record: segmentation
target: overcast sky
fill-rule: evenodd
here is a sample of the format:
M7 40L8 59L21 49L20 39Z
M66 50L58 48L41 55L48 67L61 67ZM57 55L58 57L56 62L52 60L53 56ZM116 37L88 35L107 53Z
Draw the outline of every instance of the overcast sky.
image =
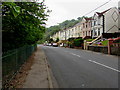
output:
M50 12L50 17L48 19L47 23L47 27L55 25L62 22L66 20L77 19L78 17L82 17L82 16L96 8L101 5L110 0L45 0L45 3L50 10L52 10L51 14ZM112 7L118 7L118 1L120 1L120 0L111 0L109 3L100 8L95 11L92 13L91 13L88 15L86 16L91 16L95 13L94 12L99 12L103 11Z

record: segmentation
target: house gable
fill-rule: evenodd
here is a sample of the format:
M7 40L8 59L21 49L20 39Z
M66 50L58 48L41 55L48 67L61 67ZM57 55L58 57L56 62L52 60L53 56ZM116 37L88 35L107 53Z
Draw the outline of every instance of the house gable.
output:
M118 9L116 7L112 7L114 8L111 8L108 12L104 13L105 21L105 33L111 33L120 32L117 30L119 30L118 26L118 22L119 14Z

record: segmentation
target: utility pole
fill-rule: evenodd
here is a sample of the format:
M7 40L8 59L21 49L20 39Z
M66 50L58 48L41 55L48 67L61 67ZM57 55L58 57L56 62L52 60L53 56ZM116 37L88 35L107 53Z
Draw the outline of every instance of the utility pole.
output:
M66 39L66 27L65 29L65 41Z
M65 49L66 47L66 23L65 25Z

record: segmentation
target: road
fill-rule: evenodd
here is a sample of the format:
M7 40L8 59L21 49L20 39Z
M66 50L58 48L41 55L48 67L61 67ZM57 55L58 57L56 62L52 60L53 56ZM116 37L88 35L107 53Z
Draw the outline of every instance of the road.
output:
M54 76L57 81L58 84L60 88L118 88L118 73L120 72L118 69L118 58L117 56L113 56L105 54L103 54L95 52L84 50L72 49L68 48L54 47L45 46L41 46L41 47L44 51L47 57L48 61L50 65Z

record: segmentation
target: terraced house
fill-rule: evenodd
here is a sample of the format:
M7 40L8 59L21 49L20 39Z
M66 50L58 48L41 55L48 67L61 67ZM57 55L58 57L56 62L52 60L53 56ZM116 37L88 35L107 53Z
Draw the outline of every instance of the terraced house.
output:
M119 16L119 12L117 8L116 7L112 7L112 8L106 10L102 12L94 12L96 13L92 16L94 17L88 18L84 17L81 22L78 23L72 27L68 28L65 29L58 32L54 35L53 36L54 39L58 38L57 37L61 40L68 40L70 38L76 38L80 37L84 39L87 38L99 38L103 36L103 34L106 34L107 32L107 35L113 33L120 33L119 27L118 24L118 19L120 18Z
M91 37L91 24L92 18L83 18L81 22L81 27L80 34L82 35L80 35L82 38Z

